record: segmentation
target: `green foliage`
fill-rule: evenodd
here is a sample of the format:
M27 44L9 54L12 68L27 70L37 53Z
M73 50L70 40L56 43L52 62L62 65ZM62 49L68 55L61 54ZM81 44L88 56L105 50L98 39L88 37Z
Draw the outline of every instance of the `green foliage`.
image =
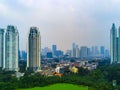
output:
M10 72L0 71L0 90L15 90L19 88L29 88L38 87L42 87L58 83L66 83L78 85L82 85L90 87L90 90L113 90L113 88L118 88L118 90L120 90L120 67L118 66L102 66L104 67L100 67L95 70L91 71L87 70L88 69L78 68L79 70L78 69L78 74L73 74L75 73L70 72L68 68L65 68L65 71L63 76L62 77L52 76L48 77L44 76L39 73L34 73L30 71L26 71L24 76L19 79L19 80L14 76L12 75L16 72ZM112 86L112 81L115 80L117 81L117 86L115 87Z
M87 69L85 69L81 67L79 68L78 66L78 75L81 76L87 75L91 72Z

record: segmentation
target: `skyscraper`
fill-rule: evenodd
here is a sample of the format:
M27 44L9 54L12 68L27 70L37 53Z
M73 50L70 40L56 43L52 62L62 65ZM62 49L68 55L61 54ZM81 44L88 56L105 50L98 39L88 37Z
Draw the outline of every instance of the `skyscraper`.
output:
M4 66L5 70L16 71L18 71L18 61L19 57L18 59L19 54L18 56L19 46L19 34L17 28L11 25L9 25L8 24L7 29L5 36L5 59Z
M91 50L92 49L88 48L88 57L91 57L92 53L91 54Z
M72 57L76 57L76 44L74 42L72 45Z
M35 71L40 70L41 64L40 65L41 58L40 54L41 50L40 35L40 33L37 27L31 27L30 30L28 38L28 42L27 53L27 68L29 68L31 70Z
M119 34L118 41L118 63L120 63L120 26L118 30L119 31L118 36Z
M53 56L56 56L57 46L56 45L52 45L52 48Z
M100 47L100 52L101 56L104 56L105 54L105 47L103 46Z
M83 58L83 59L88 57L88 48L86 46L82 46L80 50L80 57Z
M92 46L92 56L94 57L99 56L99 53L98 46Z
M113 22L112 27L110 31L110 48L111 60L111 64L116 63L117 63L117 49L116 51L117 47L116 49L117 44L116 46L117 42L117 38L116 40L117 34L117 30L114 23Z
M76 58L79 58L80 56L80 51L78 45L76 45Z
M0 66L1 70L3 67L4 55L5 55L4 52L4 45L5 47L4 42L4 29L0 29Z
M105 57L110 57L110 51L107 49L105 49Z

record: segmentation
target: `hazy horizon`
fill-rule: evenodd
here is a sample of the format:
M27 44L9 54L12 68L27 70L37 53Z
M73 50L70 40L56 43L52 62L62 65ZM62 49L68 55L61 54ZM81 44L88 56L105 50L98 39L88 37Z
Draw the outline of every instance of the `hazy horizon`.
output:
M52 44L56 44L59 50L60 49L61 49L65 51L67 49L71 49L72 45L73 41L74 42L80 46L104 46L109 49L110 41L110 30L113 22L114 23L115 23L117 29L120 25L120 19L119 21L120 16L120 13L118 9L119 7L120 9L120 1L118 0L67 0L1 0L0 3L0 13L1 11L0 18L1 22L0 23L0 28L7 28L7 25L12 25L17 26L18 32L19 30L20 44L20 49L25 50L26 50L26 43L27 35L31 26L35 26L39 28L41 35L41 42L42 48L45 47L51 47Z

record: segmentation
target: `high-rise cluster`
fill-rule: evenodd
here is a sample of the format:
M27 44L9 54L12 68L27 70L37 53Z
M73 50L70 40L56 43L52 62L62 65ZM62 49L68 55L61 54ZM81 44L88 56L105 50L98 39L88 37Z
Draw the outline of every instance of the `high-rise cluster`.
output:
M87 58L88 56L88 47L84 46L83 46L79 48L79 46L74 43L73 42L72 47L71 57L77 58L81 58L79 57L83 58Z
M120 26L118 30L116 28L114 23L113 22L112 27L110 31L110 48L111 60L111 64L120 63Z
M3 69L7 71L18 71L19 69L19 64L18 66L19 58L19 33L16 27L12 25L8 25L7 28L8 29L0 29L0 69ZM37 27L32 27L31 26L29 35L28 40L28 50L27 54L28 52L27 63L27 68L29 68L33 70L34 71L38 70L39 68L40 70L40 45L41 47L40 42L40 32L39 32Z
M104 58L105 57L109 57L109 50L107 49L103 46L97 47L99 46L94 46L90 47L90 48L86 46L82 46L80 47L74 43L72 45L72 50L68 51L67 50L67 54L74 58L78 58L85 59L93 57L94 58L95 57L99 57Z

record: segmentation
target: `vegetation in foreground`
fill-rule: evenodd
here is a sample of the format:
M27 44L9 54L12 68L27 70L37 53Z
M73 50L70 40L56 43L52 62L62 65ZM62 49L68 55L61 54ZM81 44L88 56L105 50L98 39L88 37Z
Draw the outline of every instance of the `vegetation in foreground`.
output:
M95 70L91 71L81 68L80 67L77 74L72 73L71 71L69 74L67 68L66 71L62 77L53 76L49 77L44 76L39 74L40 73L35 73L34 75L27 71L23 77L22 76L19 80L14 76L10 74L14 73L15 72L10 72L0 71L0 90L18 90L22 88L27 88L42 87L52 85L58 83L64 83L78 85L78 86L81 85L90 87L89 90L113 90L114 88L118 88L116 89L120 90L120 66L112 65L114 66L105 66L99 67ZM116 80L117 85L115 86L117 87L113 87L113 80ZM90 88L95 88L93 89Z
M53 84L55 85L51 85L46 87L38 87L25 89L19 89L22 90L88 90L87 87L83 86L79 86L70 84Z

